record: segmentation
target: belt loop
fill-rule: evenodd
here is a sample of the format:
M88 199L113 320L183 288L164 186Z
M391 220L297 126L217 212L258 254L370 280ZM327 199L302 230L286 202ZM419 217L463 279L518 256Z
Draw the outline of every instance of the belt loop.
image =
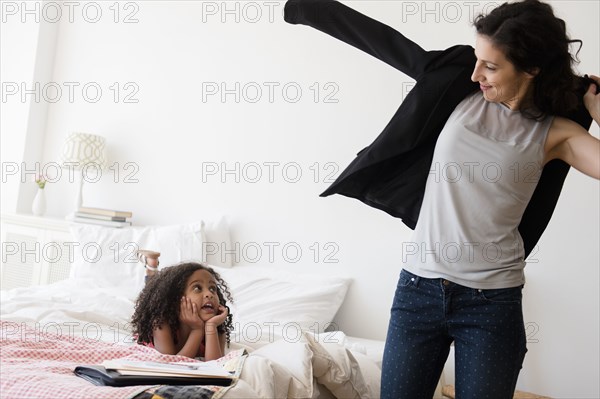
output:
M412 286L416 288L419 286L419 282L421 278L420 276L415 275L411 273L410 279L411 283Z
M414 277L414 285L417 289L419 287L419 283L421 279L421 277L416 275Z

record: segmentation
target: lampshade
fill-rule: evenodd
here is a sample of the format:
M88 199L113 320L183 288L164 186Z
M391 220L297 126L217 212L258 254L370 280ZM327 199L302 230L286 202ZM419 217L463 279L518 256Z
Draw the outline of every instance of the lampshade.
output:
M78 132L74 132L69 135L65 141L62 154L62 164L69 163L69 167L76 169L82 169L88 164L96 164L101 168L106 167L105 144L105 140L102 136Z

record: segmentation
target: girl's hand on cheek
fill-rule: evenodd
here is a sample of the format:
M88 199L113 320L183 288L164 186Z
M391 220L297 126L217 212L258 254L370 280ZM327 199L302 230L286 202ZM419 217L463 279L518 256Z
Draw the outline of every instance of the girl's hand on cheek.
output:
M219 305L218 309L219 313L210 318L206 323L215 326L215 327L221 325L226 319L229 313L228 312L228 308L224 306L220 305Z
M192 329L204 329L204 321L200 318L197 305L190 299L185 297L182 297L180 305L180 322L188 326Z

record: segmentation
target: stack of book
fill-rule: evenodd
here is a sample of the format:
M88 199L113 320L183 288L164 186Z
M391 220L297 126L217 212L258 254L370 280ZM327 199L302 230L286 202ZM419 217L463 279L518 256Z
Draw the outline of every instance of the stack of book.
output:
M77 212L75 212L71 220L75 222L93 224L121 228L119 227L131 226L131 221L127 220L132 217L132 212L107 209L100 208L80 207Z

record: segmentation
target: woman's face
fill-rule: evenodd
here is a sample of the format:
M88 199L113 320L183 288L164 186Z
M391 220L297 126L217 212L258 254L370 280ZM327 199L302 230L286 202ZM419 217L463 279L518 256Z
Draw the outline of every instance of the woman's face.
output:
M513 109L518 109L520 102L526 94L534 75L524 72L517 71L512 63L507 60L503 52L494 46L488 36L478 34L476 39L475 54L477 61L471 79L475 82L479 82L485 99L491 102L502 103Z

